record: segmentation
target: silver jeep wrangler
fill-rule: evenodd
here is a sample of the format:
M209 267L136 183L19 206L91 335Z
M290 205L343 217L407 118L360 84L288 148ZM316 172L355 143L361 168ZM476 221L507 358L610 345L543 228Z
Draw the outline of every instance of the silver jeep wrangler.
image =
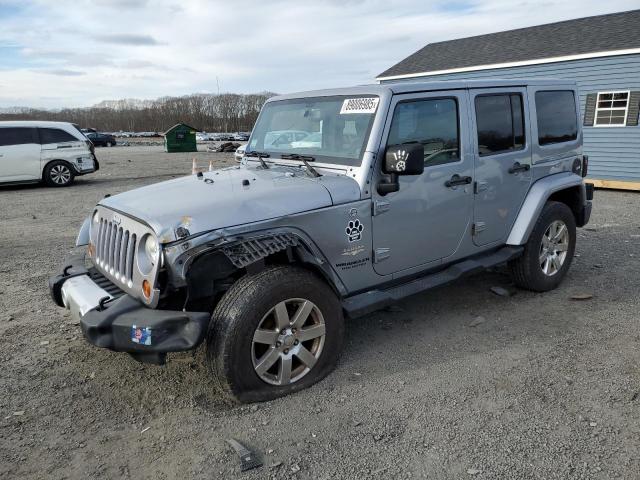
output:
M589 221L594 186L584 183L588 158L583 154L577 90L573 82L542 80L497 80L373 85L284 95L270 99L262 109L240 165L160 183L102 199L80 230L76 250L50 282L52 298L79 319L84 336L94 345L131 354L136 360L164 364L167 353L194 349L205 341L207 362L216 387L225 395L240 402L264 401L308 387L326 376L335 366L343 343L344 317L359 316L437 286L506 262L518 287L540 292L556 288L568 271L576 246L576 229Z

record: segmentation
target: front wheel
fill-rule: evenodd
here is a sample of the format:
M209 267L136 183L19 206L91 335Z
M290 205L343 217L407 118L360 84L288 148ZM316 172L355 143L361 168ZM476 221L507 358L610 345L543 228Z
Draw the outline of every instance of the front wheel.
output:
M74 179L74 174L70 166L66 162L57 160L50 163L45 167L43 174L43 179L46 184L51 187L63 187L71 185Z
M241 278L225 294L214 310L207 338L207 362L217 387L229 399L243 402L266 401L304 389L319 381L334 369L341 351L344 331L342 309L336 295L326 283L310 271L292 266L269 267L261 272Z
M509 265L514 282L521 288L539 292L549 291L557 287L567 273L573 258L576 242L576 225L575 218L570 208L565 203L551 201L546 203L530 235L522 256L510 262Z

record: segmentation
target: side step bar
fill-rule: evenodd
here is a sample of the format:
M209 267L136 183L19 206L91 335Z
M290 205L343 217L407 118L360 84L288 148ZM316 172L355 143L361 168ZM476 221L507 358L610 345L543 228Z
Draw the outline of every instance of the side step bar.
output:
M348 317L355 318L362 316L385 307L409 296L449 283L467 275L481 272L489 268L506 262L521 255L524 246L507 246L493 252L476 257L469 258L453 264L443 270L428 274L408 282L383 290L374 290L366 292L344 299L342 305Z

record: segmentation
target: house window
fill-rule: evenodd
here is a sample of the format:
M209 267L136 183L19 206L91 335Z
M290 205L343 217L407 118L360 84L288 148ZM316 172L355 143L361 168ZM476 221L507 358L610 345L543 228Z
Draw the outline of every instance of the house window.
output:
M616 92L599 92L597 97L595 117L595 126L625 126L629 105L629 91L620 91Z

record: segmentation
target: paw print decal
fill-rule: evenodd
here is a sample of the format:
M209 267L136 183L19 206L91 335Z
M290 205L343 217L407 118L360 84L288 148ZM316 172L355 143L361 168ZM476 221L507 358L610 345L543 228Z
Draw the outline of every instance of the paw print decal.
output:
M401 150L393 153L394 160L396 161L395 168L395 170L399 172L403 172L406 168L406 161L408 157L408 153L404 150Z
M362 232L364 230L364 226L361 224L360 220L356 218L356 219L349 221L347 226L345 230L347 236L349 240L349 242L353 242L361 240Z

